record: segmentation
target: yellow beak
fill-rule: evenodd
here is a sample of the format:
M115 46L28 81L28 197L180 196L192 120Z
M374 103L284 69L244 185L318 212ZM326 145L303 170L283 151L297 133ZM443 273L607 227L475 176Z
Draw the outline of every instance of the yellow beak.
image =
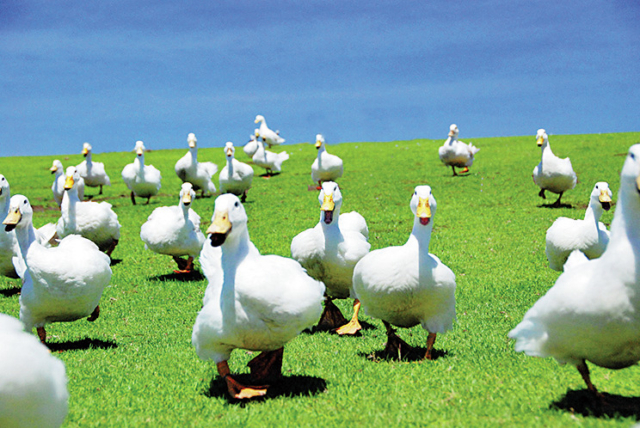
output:
M143 152L142 148L138 148L136 151L137 156L141 156L143 153Z
M82 155L86 156L88 154L88 150L87 148L83 148L83 150L81 152Z
M640 177L639 175L636 179L636 186L638 191L640 192Z
M233 154L233 150L230 148L229 148L225 151L227 157L228 156L232 156Z
M224 212L216 211L214 215L214 218L212 223L209 227L206 232L208 234L218 233L222 234L226 234L230 232L232 225L229 220L227 211Z
M333 211L335 208L335 204L333 200L333 196L330 194L324 196L322 205L321 206L321 210L324 211Z
M322 145L322 141L318 140L317 139L315 146L318 150Z
M185 193L182 198L182 201L184 205L189 205L192 201L192 196L190 192L186 193Z
M14 210L9 212L6 218L4 219L3 224L6 225L10 225L14 226L18 224L21 219L22 216L20 211L18 207Z
M258 122L259 124L259 119L258 121L257 119L253 122L257 124Z
M604 190L601 190L599 198L599 200L601 203L610 202L608 203L612 202L612 200L608 193ZM640 177L639 178L640 180Z
M452 130L453 131L450 131L448 135L449 137L453 137L455 134L456 133Z
M190 148L195 148L196 146L196 144L194 140L190 140L189 139L188 144Z
M54 173L58 170L57 165L56 167L55 165L51 167L50 170L53 174Z
M428 198L419 198L419 200L417 210L417 216L420 218L430 219L432 215L429 203Z
M64 190L69 190L73 187L74 183L74 181L73 176L67 176L65 180Z
M544 139L541 135L537 140L537 144L538 146L542 146L544 142Z

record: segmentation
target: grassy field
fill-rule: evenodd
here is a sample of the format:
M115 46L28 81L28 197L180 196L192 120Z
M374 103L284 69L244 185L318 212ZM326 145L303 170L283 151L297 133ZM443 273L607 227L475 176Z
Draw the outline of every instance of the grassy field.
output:
M139 236L140 226L155 207L176 204L180 183L172 167L186 149L148 152L144 158L163 172L161 195L152 199L150 205L132 206L120 173L124 165L133 161L133 153L94 153L94 161L104 162L113 184L93 200L111 202L122 224L120 245L115 249L112 281L102 297L100 318L94 323L82 321L49 325L50 349L66 364L70 394L70 410L64 426L224 426L253 425L352 426L356 425L517 426L629 426L640 417L640 368L614 371L591 366L593 384L612 395L616 404L600 415L583 416L595 408L584 401L584 384L575 368L515 353L506 333L518 323L528 308L552 286L559 273L548 269L544 251L545 231L559 215L581 219L595 181L608 181L617 199L620 172L628 146L640 141L640 133L550 136L550 144L558 157L570 156L580 183L562 198L570 207L552 209L544 206L556 199L541 200L530 174L541 157L534 136L474 139L480 150L469 175L455 177L439 161L437 150L443 141L422 140L328 145L328 151L343 158L346 172L340 182L344 200L342 212L359 211L368 221L372 249L405 243L413 222L409 201L415 185L430 184L438 204L430 250L455 272L457 279L457 321L452 332L438 336L436 361L390 361L375 357L384 348L385 334L381 321L362 316L367 325L361 337L340 337L326 333L302 334L285 347L282 384L274 386L265 400L243 404L229 400L213 363L199 360L191 343L191 332L207 283L200 274L184 280L173 275L174 260L145 250ZM291 155L280 174L268 180L256 176L246 204L250 237L263 254L290 255L290 242L297 233L316 224L320 214L316 192L307 191L315 149L310 143L284 146ZM54 157L0 158L0 171L10 181L12 194L26 194L34 207L36 227L60 217L50 191L52 177L48 171ZM0 277L0 312L19 316L19 281ZM202 217L204 231L210 222L215 198L196 199L193 207ZM229 362L233 373L248 373L249 352L237 349ZM417 327L398 332L411 345L425 346L426 332ZM200 149L200 159L224 165L223 149ZM65 166L81 163L82 155L59 156ZM352 301L336 301L348 317ZM601 219L609 225L616 206ZM238 160L247 161L244 152L237 150ZM86 195L96 195L97 191L87 187Z

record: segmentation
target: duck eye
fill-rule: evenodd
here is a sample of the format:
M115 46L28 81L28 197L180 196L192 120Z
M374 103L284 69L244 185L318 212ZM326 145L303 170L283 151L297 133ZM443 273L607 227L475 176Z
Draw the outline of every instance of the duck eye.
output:
M629 153L630 157L635 160L635 155L633 153Z
M239 205L240 205L238 201L236 201L234 205L235 207L239 207Z

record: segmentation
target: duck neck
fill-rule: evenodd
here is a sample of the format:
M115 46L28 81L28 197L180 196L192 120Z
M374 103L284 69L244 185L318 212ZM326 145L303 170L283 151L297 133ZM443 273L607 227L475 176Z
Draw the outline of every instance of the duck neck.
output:
M328 225L325 221L326 211L321 211L320 219L320 223L322 231L325 237L325 245L329 242L337 243L343 241L343 236L339 227L339 218L340 208L336 206L332 214L332 220Z
M76 229L76 203L79 202L77 193L77 189L75 186L70 189L64 191L63 197L61 205L61 217L67 229Z
M232 156L228 156L226 157L227 161L227 169L229 177L230 177L234 174L233 161L234 157Z
M189 211L190 207L189 206L184 204L184 203L181 198L179 205L180 208L183 214L183 217L185 222L188 220L189 216Z
M322 159L322 155L326 152L326 149L323 143L317 150L317 159L319 164L321 164Z
M90 152L88 152L85 158L86 165L88 173L91 170L92 166L92 153Z
M190 146L189 151L191 155L191 160L192 164L198 163L197 162L197 147L191 147Z
M553 153L548 142L549 141L545 141L542 146L541 149L541 163L543 163L544 162L546 157L553 156Z
M457 142L457 137L453 136L449 136L445 143L445 144L452 145Z
M233 240L227 240L221 247L221 265L223 274L223 278L220 302L222 313L235 314L235 303L236 299L235 286L236 273L238 267L250 253L251 246L248 231L245 229L239 236L235 236Z
M584 221L595 224L596 228L601 217L603 213L603 209L599 202L591 203L587 208L585 212Z
M21 254L26 265L27 262L27 255L31 246L36 240L36 232L31 221L26 226L15 228L16 238L17 238Z
M134 165L137 175L143 175L144 173L144 155L138 155L134 161Z
M410 236L406 244L407 245L412 247L416 247L421 254L428 254L433 224L432 220L426 225L421 224L420 219L416 216L414 219L414 223L412 231Z
M1 204L2 214L1 213L3 221L7 216L9 212L10 202L10 195L7 190L7 194Z

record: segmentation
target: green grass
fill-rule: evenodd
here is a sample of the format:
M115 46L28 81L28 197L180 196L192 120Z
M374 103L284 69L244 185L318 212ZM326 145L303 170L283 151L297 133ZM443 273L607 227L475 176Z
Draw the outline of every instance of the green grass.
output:
M139 237L140 226L155 207L176 204L180 183L172 168L185 149L148 152L145 161L163 171L162 193L147 205L132 206L119 172L134 158L131 153L96 153L93 160L104 162L114 184L94 199L112 203L122 225L121 241L112 256L116 259L111 284L103 293L101 317L94 323L82 321L49 325L50 345L55 355L65 362L69 379L70 410L64 426L203 426L274 425L337 426L397 424L451 426L559 426L573 423L581 426L630 425L640 414L637 409L632 417L587 417L553 405L576 395L570 391L585 389L576 368L515 353L506 333L518 323L528 308L553 284L559 273L548 269L544 252L544 232L558 216L582 218L594 182L607 181L617 196L620 170L628 147L640 140L640 133L549 137L554 152L561 157L570 156L580 183L562 199L573 208L549 209L541 205L555 201L555 194L544 202L530 176L541 155L533 137L487 138L474 140L480 151L468 177L455 177L440 162L436 151L443 141L419 140L384 143L352 143L329 146L328 151L343 158L346 172L340 183L344 199L342 211L358 210L368 221L372 249L405 243L413 223L408 203L415 185L430 184L438 204L430 250L457 274L457 321L452 332L437 337L436 348L442 356L433 362L397 362L370 358L386 341L381 321L362 316L373 328L364 331L362 337L339 337L325 333L303 334L285 346L283 384L273 388L268 399L241 405L228 400L213 363L199 360L191 344L191 331L207 284L204 278L181 282L171 275L175 263L170 258L146 251ZM288 256L292 237L315 224L320 216L316 193L307 191L315 149L310 143L284 146L291 154L283 173L268 180L256 176L246 204L251 238L262 253ZM34 221L37 227L60 216L51 196L49 168L54 157L0 158L0 170L12 185L12 194L27 194L36 210ZM625 397L640 397L640 368L613 371L592 366L592 381L603 391ZM18 281L1 278L0 283L0 312L18 316ZM202 216L204 231L211 220L214 198L195 200L194 209ZM229 363L233 373L247 373L248 351L236 350ZM398 332L410 344L425 347L426 332L417 327ZM223 149L200 149L200 159L223 165ZM80 154L60 158L65 166L81 162ZM348 317L351 301L337 301ZM613 209L601 219L609 225ZM246 161L244 153L237 151L239 160Z

